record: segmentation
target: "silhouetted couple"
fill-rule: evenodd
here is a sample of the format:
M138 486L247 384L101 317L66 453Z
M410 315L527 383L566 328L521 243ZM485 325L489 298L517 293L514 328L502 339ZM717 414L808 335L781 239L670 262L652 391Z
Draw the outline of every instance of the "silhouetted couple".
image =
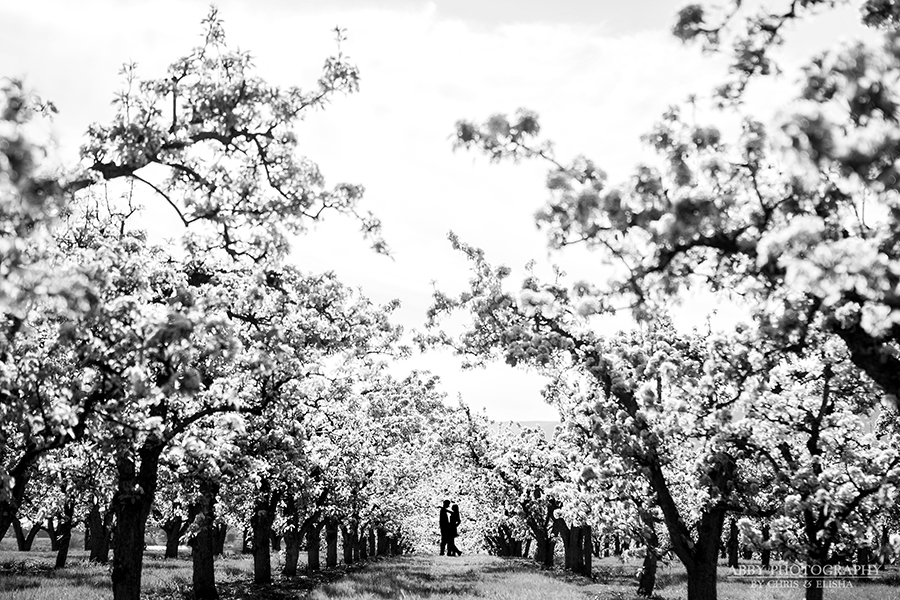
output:
M440 554L445 555L445 549L448 556L459 556L462 554L455 544L455 539L458 535L458 527L461 521L458 505L456 504L451 505L450 500L444 500L439 519L441 537L440 548Z

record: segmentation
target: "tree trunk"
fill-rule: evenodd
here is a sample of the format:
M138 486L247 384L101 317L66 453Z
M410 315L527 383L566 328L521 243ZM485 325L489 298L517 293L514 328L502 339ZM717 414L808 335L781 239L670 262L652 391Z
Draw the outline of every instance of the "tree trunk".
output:
M563 519L554 519L553 526L553 534L558 536L562 542L564 558L563 565L564 569L571 570L572 566L571 539L572 535L572 531L566 524Z
M369 527L367 539L368 539L368 555L374 558L377 556L376 547L376 536L375 531L373 527Z
M40 523L34 523L26 535L18 518L14 518L12 524L16 538L18 550L26 552L30 551L37 534L40 530L42 528Z
M98 507L97 519L92 519L90 524L91 534L91 546L89 560L96 563L105 564L109 563L109 554L113 529L113 521L115 513L114 499L107 508L106 514L101 516Z
M545 560L546 546L543 540L543 537L538 537L535 539L536 543L536 547L534 559L538 564L543 564Z
M378 527L376 530L376 550L374 554L376 556L383 556L387 555L387 535L385 529L382 527Z
M12 469L7 472L9 479L13 481L12 490L0 500L0 540L5 536L10 526L16 523L18 509L24 500L26 489L38 461L42 453L32 442L26 446L22 456Z
M358 552L355 556L357 561L363 561L367 560L368 556L368 550L367 537L363 528L359 533L357 541L357 548Z
M290 528L284 532L285 557L285 561L282 573L288 577L293 577L297 575L297 568L299 560L300 548L300 533L294 528Z
M550 536L544 532L538 532L536 539L536 549L535 560L547 568L552 567L554 562L554 550L555 540Z
M739 549L738 528L735 517L730 520L728 540L726 546L727 547L728 567L735 569L739 568Z
M322 524L311 523L306 532L307 550L307 571L314 572L320 570L320 535Z
M354 562L354 548L356 544L353 536L353 532L352 528L349 528L342 524L340 527L343 553L343 561L346 566Z
M771 557L771 550L768 545L770 530L769 524L767 522L762 528L762 535L764 544L760 552L761 560L761 568L766 569L770 569Z
M872 562L872 554L870 546L859 546L857 550L856 563L859 569L858 571L860 578L868 578L868 567Z
M583 530L579 527L575 527L571 529L569 542L570 546L569 552L570 556L570 570L574 573L579 574L583 574L583 561L581 555L583 547Z
M252 553L252 544L251 544L249 528L245 526L242 530L242 539L241 554L248 554Z
M656 577L658 562L656 552L651 551L649 547L643 561L639 579L639 583L637 593L639 596L648 597L652 597L655 587Z
M215 556L220 556L224 555L224 548L228 531L228 526L226 522L221 522L213 526L213 534L214 544L213 548Z
M196 532L191 542L192 549L193 583L193 596L195 600L216 600L218 596L215 581L215 556L217 527L215 523L215 505L220 485L215 482L203 478L200 483L200 496L192 512L195 514Z
M54 521L53 517L49 517L46 524L45 529L48 535L48 539L50 544L50 551L57 552L59 548L58 543L58 534L57 527Z
M582 526L582 549L581 554L582 574L588 577L592 577L592 528L588 525Z
M263 479L254 504L254 513L251 519L251 524L253 536L254 584L268 584L272 582L270 545L271 535L271 529L275 516L275 510L279 500L278 495L272 492L270 483L267 479Z
M651 514L644 510L640 510L640 516L644 526L644 536L646 547L646 551L640 574L637 595L649 598L654 594L659 555L658 552L659 540L654 520Z
M84 550L87 552L91 552L93 545L93 540L92 536L94 528L94 523L103 521L100 512L99 505L93 502L92 501L88 514L85 519L84 524Z
M299 521L299 516L296 505L296 500L293 495L288 494L285 500L284 513L286 520L286 528L284 534L285 556L285 562L282 572L284 576L293 577L297 575L297 568L299 560L301 540L303 533Z
M166 541L164 558L169 559L177 559L178 555L178 549L182 533L182 524L183 518L179 515L175 515L166 521L161 528L166 533Z
M338 522L333 518L326 519L325 528L326 554L326 568L335 568L337 564Z
M113 600L140 600L142 567L146 524L152 505L157 485L159 459L165 444L157 440L148 439L139 451L140 467L136 469L136 465L129 455L120 456L117 461L118 481L118 488L114 502L116 507L116 529L114 539L114 552L112 574Z
M590 558L590 526L569 527L563 519L554 519L553 532L559 535L563 543L564 555L564 565L565 569L580 575L590 575L590 567L585 568L585 554ZM588 558L588 566L591 563ZM584 541L587 536L587 543Z
M281 545L282 537L273 531L271 539L271 546L272 550L277 552L281 550Z
M716 584L717 576L715 559L710 565L710 561L702 562L698 562L691 568L687 569L687 574L688 592L687 596L688 600L717 600L717 588Z
M63 509L63 513L58 523L56 532L57 550L57 554L54 569L64 569L70 547L71 535L74 524L75 498L71 497L67 497Z
M821 563L815 562L806 564L806 578L804 582L806 586L805 593L805 600L823 600L824 594L823 581L815 576L812 571L813 566L819 566L821 569ZM819 575L821 575L821 571L819 571Z

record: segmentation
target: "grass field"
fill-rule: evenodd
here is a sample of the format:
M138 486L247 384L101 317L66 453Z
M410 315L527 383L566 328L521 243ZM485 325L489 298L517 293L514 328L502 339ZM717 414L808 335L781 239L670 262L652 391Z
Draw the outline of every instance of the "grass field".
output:
M46 538L37 538L31 552L17 552L11 539L0 542L0 600L112 600L109 567L87 562L87 553L74 546L68 557L67 568L57 571L52 569L56 554L50 551ZM142 581L142 594L152 598L184 598L184 593L190 590L192 575L192 567L187 548L180 554L186 558L168 560L162 559L163 547L150 546L146 552ZM252 574L252 557L235 555L216 561L217 581L227 585L247 580ZM273 569L279 569L278 554L273 556Z
M234 555L217 561L217 579L224 600L307 598L311 600L472 600L476 599L511 600L631 600L635 598L636 583L633 577L636 565L624 565L616 559L595 560L593 580L540 569L533 561L522 559L502 559L481 555L454 557L419 555L374 561L360 570L280 581L274 589L260 589L250 584L253 563L249 557ZM0 600L111 600L108 567L85 563L84 552L74 551L70 558L70 567L61 571L52 570L54 555L37 543L35 550L28 553L0 549ZM163 560L160 549L151 548L146 557L143 579L143 596L153 600L182 600L190 598L191 565L189 559ZM751 581L732 578L729 569L722 567L720 571L719 596L722 600L801 600L804 589L755 586ZM854 587L827 589L825 600L900 600L900 581L893 576L893 585L854 582ZM660 568L656 597L661 600L681 600L686 594L683 569L674 566ZM280 564L277 552L273 557L273 572L278 573Z
M404 557L374 564L368 568L316 589L308 596L312 600L382 600L388 598L411 600L444 600L485 598L490 599L553 600L631 600L635 598L636 581L631 577L635 567L612 559L601 560L595 568L596 580L542 571L531 561L520 559L505 559L476 555L457 558L434 556L420 556ZM730 570L723 567L720 571L719 598L726 600L798 600L804 597L803 588L777 589L753 586L749 581L737 581L729 578ZM852 588L830 589L825 592L825 600L900 600L900 586L861 583ZM683 571L679 568L663 569L660 573L656 598L668 600L684 599L687 594Z

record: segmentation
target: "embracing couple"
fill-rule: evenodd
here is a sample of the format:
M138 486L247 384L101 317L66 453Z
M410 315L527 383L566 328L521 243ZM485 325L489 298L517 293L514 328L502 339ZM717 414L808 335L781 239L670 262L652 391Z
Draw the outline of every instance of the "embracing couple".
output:
M440 512L439 520L441 537L440 548L440 554L445 555L445 548L447 556L459 556L462 554L455 544L455 539L458 535L458 527L461 521L458 505L456 504L451 505L450 500L444 500Z

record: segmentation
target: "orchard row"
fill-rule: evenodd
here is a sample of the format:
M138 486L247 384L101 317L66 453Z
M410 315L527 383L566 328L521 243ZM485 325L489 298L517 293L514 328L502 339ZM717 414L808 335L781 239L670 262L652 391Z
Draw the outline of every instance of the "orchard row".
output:
M509 285L510 268L492 265L478 248L451 235L451 242L471 263L470 288L461 293L436 292L419 347L449 347L474 366L498 359L546 375L545 399L560 411L562 425L552 439L445 406L435 378L422 372L399 376L390 365L410 352L390 315L396 304L379 307L329 274L306 273L289 264L289 240L331 211L355 218L377 252L387 252L378 220L358 209L362 186L344 183L328 187L316 165L298 154L294 123L338 94L356 91L359 73L338 50L312 90L273 87L254 74L249 55L229 49L214 9L205 23L205 42L158 79L142 80L129 65L111 124L90 126L78 171L58 169L42 122L55 109L13 82L4 83L0 113L0 357L0 532L47 523L64 566L72 526L85 522L93 559L103 562L111 552L114 598L138 599L148 523L192 544L195 596L216 597L213 564L226 526L245 529L253 544L255 581L270 582L272 535L284 537L286 573L296 572L302 539L314 570L324 531L327 565L336 564L339 535L346 561L434 544L439 501L451 494L464 510L463 547L516 555L533 545L537 559L548 565L561 539L567 568L589 574L592 554L616 535L645 559L638 591L652 594L657 560L673 554L686 568L689 600L715 599L717 562L725 536L730 552L740 543L800 564L809 578L848 561L889 564L900 550L896 509L900 471L897 400L900 389L900 208L898 15L886 2L864 2L864 22L890 29L881 48L855 46L814 58L804 72L797 100L774 125L740 114L744 89L774 68L769 54L783 26L822 2L812 0L775 14L746 15L746 34L715 24L701 5L682 10L674 34L715 48L734 37L732 77L718 90L719 120L741 122L734 136L695 122L675 106L645 138L659 158L615 185L591 159L558 160L532 112L457 124L457 144L499 160L535 159L548 163L547 204L536 216L553 250L582 245L601 268L574 282L558 270L549 281L530 271L519 286ZM732 328L681 329L669 308L696 291L744 315ZM137 225L145 199L164 210L185 230L178 244L158 245ZM822 598L822 587L809 586L807 599Z

